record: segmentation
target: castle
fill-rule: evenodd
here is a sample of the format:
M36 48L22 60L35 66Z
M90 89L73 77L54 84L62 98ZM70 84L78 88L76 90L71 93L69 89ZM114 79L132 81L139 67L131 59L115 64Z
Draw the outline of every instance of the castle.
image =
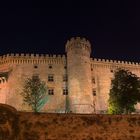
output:
M114 72L117 68L123 68L129 70L133 73L140 77L140 63L129 62L110 60L98 59L90 57L91 49L91 45L89 41L84 38L76 37L68 40L65 47L66 51L66 55L60 55L26 54L9 54L0 56L0 103L8 104L14 107L18 110L23 111L31 111L31 107L23 102L23 97L19 94L22 92L25 79L29 78L33 76L39 76L41 80L45 81L47 86L47 93L48 99L42 107L40 111L51 112L65 112L67 105L67 101L69 104L69 108L71 112L76 113L103 113L107 110L108 106L109 91L111 84L111 79L113 78ZM136 109L140 109L140 104L136 104Z

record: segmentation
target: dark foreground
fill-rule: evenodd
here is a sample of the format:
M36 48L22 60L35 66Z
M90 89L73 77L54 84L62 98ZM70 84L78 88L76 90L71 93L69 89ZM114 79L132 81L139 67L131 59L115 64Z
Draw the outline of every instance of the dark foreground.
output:
M13 108L12 107L0 104L0 140L140 140L140 115L97 115L65 114L54 114L38 113L38 114L23 112L18 112Z

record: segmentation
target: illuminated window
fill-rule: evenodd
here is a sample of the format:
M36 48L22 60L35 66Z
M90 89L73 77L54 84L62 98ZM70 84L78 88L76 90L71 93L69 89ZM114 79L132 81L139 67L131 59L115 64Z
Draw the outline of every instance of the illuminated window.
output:
M48 80L49 82L53 82L54 80L54 76L51 74L48 75Z
M65 88L63 90L63 95L68 95L68 90L69 89Z
M94 97L95 95L96 97L96 90L94 88L92 93Z
M49 88L48 91L48 95L54 95L54 89L53 88Z

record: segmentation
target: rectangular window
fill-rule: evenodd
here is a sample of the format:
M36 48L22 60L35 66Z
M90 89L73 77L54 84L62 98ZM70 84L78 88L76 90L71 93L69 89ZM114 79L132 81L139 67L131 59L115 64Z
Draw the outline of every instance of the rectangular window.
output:
M39 67L36 65L34 65L34 68L37 69Z
M48 91L48 95L54 95L54 89L53 88L49 88Z
M112 73L115 71L112 69L109 71Z
M96 90L94 88L92 92L94 93L92 93L94 97L95 95L96 97Z
M63 82L66 82L67 80L67 75L65 75L67 74L63 75Z
M92 77L92 83L95 84L95 79L96 78Z
M68 95L68 89L67 88L63 88L63 95Z
M48 76L48 80L49 82L53 82L54 80L54 75L53 74L49 74Z
M52 65L49 65L49 69L52 69Z
M39 77L39 75L37 74L33 74L32 78L34 79L38 79Z

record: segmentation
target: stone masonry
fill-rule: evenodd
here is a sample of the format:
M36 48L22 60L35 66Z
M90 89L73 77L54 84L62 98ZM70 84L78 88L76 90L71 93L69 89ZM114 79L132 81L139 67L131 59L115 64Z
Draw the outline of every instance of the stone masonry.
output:
M34 76L39 76L41 80L45 81L47 86L47 93L48 99L40 111L51 112L57 112L62 113L66 111L67 105L71 112L76 113L103 113L107 110L108 106L108 102L110 86L114 71L118 68L123 68L129 70L133 73L140 77L140 65L139 63L110 60L98 59L90 57L91 49L92 48L90 42L84 38L76 37L71 39L67 41L66 46L66 55L61 55L27 54L9 54L0 56L0 103L8 104L14 107L20 111L31 111L31 108L23 102L23 97L19 94L22 92L23 86L25 79ZM138 103L135 108L140 109L140 105Z

